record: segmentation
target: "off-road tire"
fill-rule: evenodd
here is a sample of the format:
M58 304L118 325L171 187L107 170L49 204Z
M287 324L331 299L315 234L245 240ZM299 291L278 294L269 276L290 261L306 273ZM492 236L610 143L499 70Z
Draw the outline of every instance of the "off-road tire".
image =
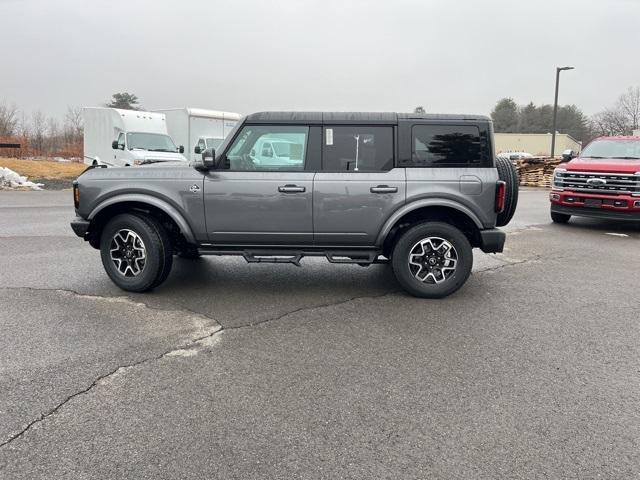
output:
M519 178L516 170L511 160L500 157L497 157L495 161L499 179L506 183L504 207L503 211L498 214L496 224L499 227L506 226L511 220L516 210L519 194Z
M551 211L550 214L551 218L554 223L565 224L570 220L571 216L571 215L555 212Z
M164 281L170 272L173 260L170 241L168 236L160 224L155 219L137 214L128 213L115 216L107 223L102 231L100 243L101 257L103 265L107 274L118 287L124 290L134 292L142 292L150 290ZM126 276L119 271L111 257L112 242L116 233L122 230L128 230L139 236L143 243L146 255L144 266L136 276Z
M166 248L163 257L164 261L163 268L160 274L158 275L151 288L155 288L163 283L169 275L171 271L173 263L173 248L170 237L166 230L157 219L141 215L141 218L149 223L155 229L162 240L162 245Z
M394 273L398 281L405 291L414 296L426 298L443 298L457 291L466 281L470 275L473 263L473 254L471 244L465 235L457 228L447 223L437 222L425 222L412 227L402 234L394 246L391 261ZM428 238L438 238L449 242L455 250L458 262L452 275L439 283L428 283L418 280L412 271L409 262L409 258L412 251L420 242Z

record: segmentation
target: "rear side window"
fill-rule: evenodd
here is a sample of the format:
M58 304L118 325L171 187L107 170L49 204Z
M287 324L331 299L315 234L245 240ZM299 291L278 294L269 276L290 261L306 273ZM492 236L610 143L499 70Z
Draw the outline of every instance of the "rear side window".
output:
M323 171L336 172L344 171L357 172L387 171L393 168L394 162L393 127L381 126L326 126L324 130L323 153Z
M479 127L472 125L413 125L412 130L412 157L411 162L403 162L406 167L437 167L482 166L485 162L486 141L481 138Z

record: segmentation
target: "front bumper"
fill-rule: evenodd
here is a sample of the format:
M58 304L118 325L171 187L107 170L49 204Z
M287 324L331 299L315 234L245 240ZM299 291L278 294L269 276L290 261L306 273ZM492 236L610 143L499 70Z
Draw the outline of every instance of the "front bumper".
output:
M549 195L551 206L551 211L563 214L595 218L634 221L640 220L640 197L622 194L618 195L605 195L580 192L565 191L551 191ZM598 201L600 204L593 207L587 205L587 201Z
M503 252L505 240L506 240L506 234L501 230L494 228L495 229L481 230L480 233L481 239L481 243L480 247L483 252L488 253L499 253Z
M90 225L89 221L81 217L75 217L70 223L72 229L77 236L84 238L88 230Z
M621 212L617 211L584 207L569 207L553 204L551 206L551 212L574 216L578 216L602 219L629 221L640 222L640 212Z

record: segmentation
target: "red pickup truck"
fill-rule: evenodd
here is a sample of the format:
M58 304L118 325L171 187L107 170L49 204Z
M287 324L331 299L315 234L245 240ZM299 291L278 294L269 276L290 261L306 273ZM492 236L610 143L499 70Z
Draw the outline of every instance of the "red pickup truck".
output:
M579 216L640 222L640 136L618 136L616 137L601 137L594 140L575 158L558 166L554 172L553 186L550 195L551 206L550 210L552 221L559 223L567 223L572 216Z

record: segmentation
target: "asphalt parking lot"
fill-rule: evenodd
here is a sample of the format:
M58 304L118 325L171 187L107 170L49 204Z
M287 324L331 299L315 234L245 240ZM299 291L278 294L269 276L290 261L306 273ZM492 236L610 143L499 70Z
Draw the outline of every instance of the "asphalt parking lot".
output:
M149 295L124 294L104 275L98 253L72 234L67 223L73 215L70 192L0 192L0 478L285 478L637 478L640 474L640 227L581 219L560 226L549 223L546 190L523 190L504 255L477 255L473 276L458 293L439 301L417 300L401 292L388 266L357 267L304 259L302 269L291 265L248 265L239 258L207 258L196 261L178 260L168 281Z

